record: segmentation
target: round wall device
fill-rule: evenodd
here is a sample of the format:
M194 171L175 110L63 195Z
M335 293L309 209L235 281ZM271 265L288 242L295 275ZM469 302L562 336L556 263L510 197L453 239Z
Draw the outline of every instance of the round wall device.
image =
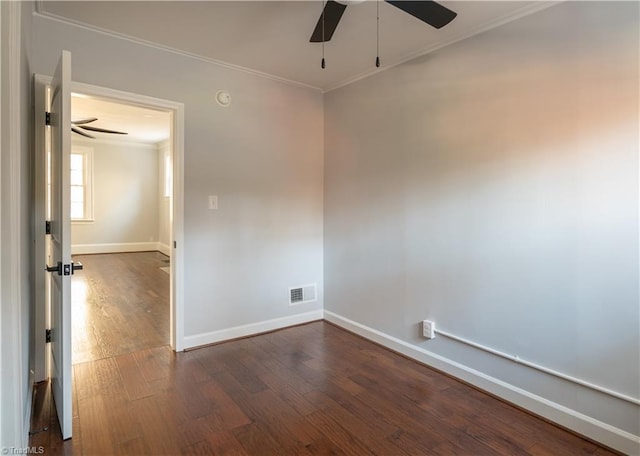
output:
M231 104L231 97L229 93L223 90L219 90L216 94L216 101L220 106L227 107Z

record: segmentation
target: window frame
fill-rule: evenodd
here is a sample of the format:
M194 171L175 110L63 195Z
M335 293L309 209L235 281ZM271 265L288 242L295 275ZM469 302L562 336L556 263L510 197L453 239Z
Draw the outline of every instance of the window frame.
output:
M173 175L172 158L169 147L163 149L163 198L171 198L173 190Z
M93 159L94 151L93 147L82 145L77 145L73 144L71 148L71 155L81 155L83 158L83 183L82 187L84 190L84 203L83 218L76 218L70 217L72 224L92 223L95 221L94 216L94 199L93 184L94 180L93 167ZM71 183L70 181L70 187L75 187Z

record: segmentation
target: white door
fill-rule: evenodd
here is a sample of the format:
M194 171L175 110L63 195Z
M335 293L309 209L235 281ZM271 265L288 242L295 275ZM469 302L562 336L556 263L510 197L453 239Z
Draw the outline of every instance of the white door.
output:
M49 241L49 255L47 268L51 282L50 302L51 322L51 370L52 390L63 439L72 438L72 403L71 326L71 275L73 271L73 265L71 261L70 224L70 187L71 77L71 54L67 51L63 51L54 75L51 86L51 113L50 117L51 141L51 220Z

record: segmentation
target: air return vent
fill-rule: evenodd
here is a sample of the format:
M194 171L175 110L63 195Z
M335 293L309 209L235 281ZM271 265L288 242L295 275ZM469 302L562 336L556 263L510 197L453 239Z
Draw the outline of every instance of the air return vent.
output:
M309 302L316 301L317 297L317 288L316 284L310 284L308 285L300 286L298 287L290 288L290 294L289 301L290 305L294 305Z

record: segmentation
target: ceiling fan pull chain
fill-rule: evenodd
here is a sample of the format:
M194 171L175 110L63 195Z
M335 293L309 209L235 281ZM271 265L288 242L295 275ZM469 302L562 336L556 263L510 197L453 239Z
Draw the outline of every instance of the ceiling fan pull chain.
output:
M380 67L379 48L379 7L380 1L376 0L377 15L376 22L376 67Z
M325 0L322 0L322 53L321 68L325 70L325 16Z

